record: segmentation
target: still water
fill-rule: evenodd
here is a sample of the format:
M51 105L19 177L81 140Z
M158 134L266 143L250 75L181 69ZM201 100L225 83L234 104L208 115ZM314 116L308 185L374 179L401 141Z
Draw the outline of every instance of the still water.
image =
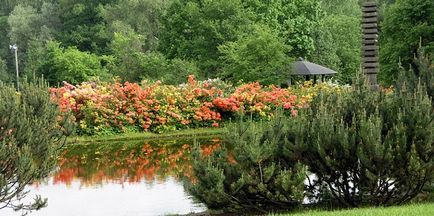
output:
M156 142L130 142L96 143L84 145L74 145L67 148L59 158L58 167L49 178L39 183L29 186L30 193L27 198L33 197L36 193L48 199L48 207L38 211L31 212L29 216L139 216L177 214L184 214L202 212L206 210L205 206L194 201L192 197L184 190L182 181L189 181L193 180L190 154L193 146L192 140L164 140ZM200 140L202 154L209 154L221 145L219 139L212 139ZM22 213L9 210L1 210L0 215L11 216L18 216Z

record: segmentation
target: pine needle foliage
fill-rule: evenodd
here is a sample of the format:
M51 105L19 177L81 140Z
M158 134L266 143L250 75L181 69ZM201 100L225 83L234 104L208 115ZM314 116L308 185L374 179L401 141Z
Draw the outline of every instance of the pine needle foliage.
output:
M37 196L33 203L25 204L21 201L28 193L25 189L26 185L47 176L54 167L57 154L63 142L63 138L71 132L72 128L66 116L59 121L59 112L58 106L52 103L50 97L46 83L42 80L33 84L23 83L20 86L21 91L16 91L14 87L4 84L0 82L0 209L5 208L12 208L16 210L37 210L45 206L47 200Z
M421 85L422 90L426 91L429 97L431 98L434 107L434 54L428 54L423 47L419 48L417 56L415 56L414 61L415 68L411 68L407 70L400 66L399 74L395 85L398 91L409 91L413 92L413 91L418 89L418 85Z
M290 123L293 129L288 136L293 160L300 160L316 176L307 188L307 194L311 195L318 201L324 201L324 195L331 194L333 200L347 206L378 205L386 205L399 204L409 201L421 192L422 188L433 180L434 170L434 138L433 129L434 114L430 99L427 94L419 84L414 91L396 91L390 95L374 91L362 84L358 84L353 91L343 95L332 94L319 96L311 105L310 109L300 117L300 121Z
M239 211L247 209L251 211L264 212L268 209L288 209L294 207L302 202L304 194L305 167L299 163L287 160L283 155L284 146L288 144L285 135L288 129L285 124L282 116L269 122L256 123L251 120L246 121L241 120L229 128L225 140L227 145L216 151L209 157L203 156L198 148L194 152L193 156L194 160L193 168L197 179L194 183L188 184L187 188L197 199L206 204L208 208L213 210L222 209L226 211Z

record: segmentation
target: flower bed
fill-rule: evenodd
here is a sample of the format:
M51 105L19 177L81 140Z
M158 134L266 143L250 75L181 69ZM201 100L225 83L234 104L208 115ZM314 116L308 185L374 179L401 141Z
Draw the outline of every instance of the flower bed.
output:
M114 133L119 133L129 131L150 131L160 133L166 131L188 128L209 127L219 127L222 122L243 114L257 118L270 119L277 107L282 107L286 114L296 116L299 109L305 108L314 95L315 90L327 87L333 90L342 88L323 84L315 86L304 85L296 90L289 88L280 88L273 86L264 87L257 83L249 83L234 87L217 79L204 81L197 81L191 75L187 83L179 86L163 85L159 82L151 83L145 81L140 84L127 82L123 84L118 82L110 83L86 83L76 86L66 83L63 87L50 89L53 100L58 103L63 112L71 111L78 126L77 131L79 135L88 135Z

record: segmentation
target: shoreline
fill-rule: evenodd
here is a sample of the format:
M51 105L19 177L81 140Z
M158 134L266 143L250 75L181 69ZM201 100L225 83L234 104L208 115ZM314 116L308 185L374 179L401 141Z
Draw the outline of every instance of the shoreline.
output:
M88 143L92 143L118 141L150 140L163 139L169 140L174 139L201 137L215 135L220 135L226 133L226 128L208 128L188 129L173 131L168 132L160 134L149 132L130 132L126 133L105 135L87 136L73 136L67 138L66 145L83 144Z

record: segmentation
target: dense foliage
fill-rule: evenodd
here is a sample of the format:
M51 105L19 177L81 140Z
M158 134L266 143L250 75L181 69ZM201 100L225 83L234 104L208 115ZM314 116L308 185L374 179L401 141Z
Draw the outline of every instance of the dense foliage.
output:
M64 81L74 84L91 79L109 80L112 76L118 76L124 81L139 82L143 79L160 80L166 84L181 84L190 73L205 79L218 77L232 81L258 81L262 84L274 84L279 85L286 82L291 71L291 63L300 56L339 71L338 80L342 83L351 82L360 62L359 58L360 36L359 24L361 9L355 0L340 2L328 0L276 0L270 1L248 0L222 0L214 1L180 0L171 1L163 0L42 0L35 1L23 0L5 0L0 9L0 58L5 61L5 76L0 75L1 80L10 82L14 81L14 66L13 57L7 48L9 44L18 44L20 72L29 77L45 76L54 87Z
M306 173L305 167L285 156L287 143L286 134L288 129L282 117L276 117L273 121L256 124L252 121L245 122L241 121L228 129L229 133L226 137L227 146L217 150L209 157L203 157L198 148L193 154L194 161L193 165L196 181L189 183L187 187L192 194L211 209L225 209L225 211L239 211L243 209L254 211L264 211L279 208L287 209L296 206L302 202L304 195L304 181Z
M229 128L226 137L225 145L208 158L203 158L197 153L193 154L197 161L193 165L197 181L188 186L191 192L211 209L239 210L245 208L263 211L269 208L290 208L302 202L303 198L307 198L314 203L337 203L344 206L354 207L368 205L388 205L405 203L417 196L423 189L434 181L434 114L430 99L420 85L413 91L396 90L396 91L375 92L360 84L351 91L337 94L336 92L321 93L309 104L309 108L301 110L297 116L287 117L278 114L271 122L241 122ZM303 180L307 180L303 191Z
M1 167L0 174L0 208L13 208L17 210L23 209L28 210L43 208L46 204L46 201L40 197L36 197L33 203L23 205L20 200L27 194L25 189L26 185L44 177L53 169L58 151L61 146L63 137L71 132L69 125L66 118L62 118L59 122L59 112L58 105L52 103L46 85L42 83L35 85L25 84L21 86L21 91L17 92L13 87L0 83L0 163Z
M418 72L413 61L418 49L425 46L426 53L434 54L434 2L427 0L397 0L395 4L390 5L386 10L384 16L384 21L381 25L380 56L381 69L380 78L386 83L390 84L398 78L399 65L407 69L413 68L417 76Z
M312 55L311 60L319 64L324 65L339 72L335 77L342 83L351 83L355 78L361 62L360 54L361 46L361 12L360 7L357 3L357 0L347 0L345 1L335 0L322 1L323 7L326 13L327 13L316 26L313 32L314 43L316 48Z
M228 42L218 47L221 54L222 64L222 71L220 75L223 79L234 81L242 80L248 82L253 82L257 81L266 84L271 84L275 83L279 84L287 82L288 72L290 69L288 63L292 60L286 55L291 49L279 37L268 28L263 26L257 26L253 30L253 32L233 42Z
M367 204L378 205L400 204L408 201L415 197L422 189L424 185L432 181L434 165L433 161L434 127L434 117L430 99L425 92L420 88L414 92L402 91L387 94L374 92L367 88L362 87L354 90L345 95L317 97L318 101L312 101L310 111L297 122L296 130L289 136L294 147L293 151L297 152L296 157L309 167L309 171L315 174L317 178L308 190L311 194L328 193L341 203L350 206L358 206Z

